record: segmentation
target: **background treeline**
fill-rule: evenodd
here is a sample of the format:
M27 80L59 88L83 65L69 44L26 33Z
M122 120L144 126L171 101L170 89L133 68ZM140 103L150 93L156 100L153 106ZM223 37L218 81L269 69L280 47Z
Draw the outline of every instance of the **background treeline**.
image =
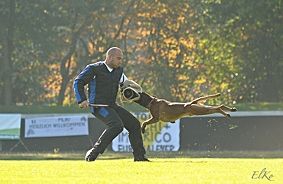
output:
M283 2L279 0L208 0L204 1L194 0L102 0L64 0L60 1L52 0L0 0L0 105L50 105L67 106L76 104L72 85L75 77L87 64L105 59L105 51L112 46L117 46L123 49L124 55L123 66L128 77L142 85L144 91L172 101L190 101L193 97L220 92L224 95L220 98L209 102L211 104L220 102L225 103L283 102Z

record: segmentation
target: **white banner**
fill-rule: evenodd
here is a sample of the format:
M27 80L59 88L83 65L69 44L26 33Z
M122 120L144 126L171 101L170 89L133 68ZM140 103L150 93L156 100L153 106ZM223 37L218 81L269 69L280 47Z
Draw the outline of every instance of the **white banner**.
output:
M146 130L144 134L143 135L144 146L147 151L178 151L180 146L180 120L178 119L175 123L165 122L160 122L146 126ZM124 129L112 142L112 147L113 151L120 152L128 152L132 151L129 140L128 136L128 132L124 127ZM141 123L146 120L150 118L152 116L148 113L133 113L140 121Z
M26 119L25 122L25 138L41 137L45 137L66 136L72 136L85 135L89 135L88 124L88 119L87 115L82 115L84 116L72 116L50 117L36 118Z
M21 118L21 114L0 114L0 140L7 140L20 139Z

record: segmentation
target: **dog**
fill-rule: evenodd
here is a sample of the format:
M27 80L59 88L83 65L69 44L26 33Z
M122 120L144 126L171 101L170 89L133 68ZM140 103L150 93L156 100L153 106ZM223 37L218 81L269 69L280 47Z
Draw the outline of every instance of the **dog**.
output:
M216 113L220 113L227 117L227 118L231 118L230 114L223 111L229 111L234 112L238 110L234 107L232 108L224 105L214 106L209 106L197 103L200 101L204 101L210 99L214 99L220 96L222 93L200 97L195 99L191 102L186 103L170 102L163 99L159 99L154 96L149 95L148 93L142 92L140 96L139 100L133 102L135 102L149 110L152 116L151 118L147 120L142 123L141 128L143 134L147 125L156 123L160 121L167 122L175 123L176 120L180 118L185 116L204 115Z

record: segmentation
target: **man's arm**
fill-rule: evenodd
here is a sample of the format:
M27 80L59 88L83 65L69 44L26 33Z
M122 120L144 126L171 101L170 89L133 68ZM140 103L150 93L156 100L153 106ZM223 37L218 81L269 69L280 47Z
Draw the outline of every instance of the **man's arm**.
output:
M75 96L78 104L79 104L84 108L89 106L89 104L87 100L87 98L84 91L84 86L90 82L94 78L95 74L94 67L91 67L91 65L88 65L77 77L74 82L74 86Z

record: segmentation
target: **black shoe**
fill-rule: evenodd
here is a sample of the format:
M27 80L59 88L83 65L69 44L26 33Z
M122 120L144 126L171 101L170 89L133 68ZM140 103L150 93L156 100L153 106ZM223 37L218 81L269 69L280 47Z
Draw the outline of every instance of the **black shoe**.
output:
M97 157L99 153L94 151L94 148L91 148L91 149L87 151L85 158L86 161L95 161L95 160Z
M146 158L147 157L141 156L136 156L135 158L134 156L134 161L146 161L150 162L151 161Z

